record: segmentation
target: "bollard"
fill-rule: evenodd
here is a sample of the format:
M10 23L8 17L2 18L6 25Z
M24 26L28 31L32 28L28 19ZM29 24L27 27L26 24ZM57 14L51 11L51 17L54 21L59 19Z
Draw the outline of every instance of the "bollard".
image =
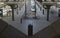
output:
M33 36L33 25L29 24L28 27L28 36Z
M21 24L22 22L22 17L21 19Z
M58 15L60 18L60 8L59 11Z
M44 8L43 10L43 16L44 14Z
M0 17L3 17L3 9L0 9Z

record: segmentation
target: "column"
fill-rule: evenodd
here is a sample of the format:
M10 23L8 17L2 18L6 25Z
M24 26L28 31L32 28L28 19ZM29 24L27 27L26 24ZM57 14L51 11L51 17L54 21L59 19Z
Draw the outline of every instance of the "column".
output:
M9 0L6 0L6 2L9 2Z
M47 9L47 21L49 21L49 9Z
M37 11L36 13L36 1L35 4L35 20L37 18L36 15Z
M26 0L25 1L25 19L26 17Z
M46 5L47 7L47 21L49 21L49 10L51 5Z
M12 21L14 21L14 5L12 5Z
M8 4L11 6L12 10L12 21L14 21L14 4Z
M18 14L18 4L17 6L17 16Z
M60 10L59 8L58 17L60 17Z
M54 0L50 0L53 2L54 2Z
M43 10L43 16L44 14L44 9ZM44 7L44 5L42 6Z

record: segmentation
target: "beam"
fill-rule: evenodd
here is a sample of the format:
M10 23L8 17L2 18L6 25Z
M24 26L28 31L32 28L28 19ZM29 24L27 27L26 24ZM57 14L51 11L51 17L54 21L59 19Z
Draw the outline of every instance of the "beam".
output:
M14 21L14 7L13 9L14 6L12 4L12 21Z
M56 2L42 2L43 5L56 5L58 3Z
M6 4L21 4L21 2L3 2Z
M10 7L11 5L12 11L12 21L16 20L14 18L14 4L9 4Z

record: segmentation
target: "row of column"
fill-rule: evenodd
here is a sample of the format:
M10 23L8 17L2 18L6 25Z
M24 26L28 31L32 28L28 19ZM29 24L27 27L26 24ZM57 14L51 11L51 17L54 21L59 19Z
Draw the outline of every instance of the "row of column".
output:
M8 4L12 7L12 19L14 22L14 6L16 6L12 4ZM49 10L51 5L46 5L47 7L47 21L49 21ZM26 0L25 3L25 18L26 16L26 8L27 10L26 5ZM35 7L35 19L36 17L36 5ZM43 9L43 13L44 15L44 11ZM35 1L35 3L36 3L36 2ZM18 15L18 12L17 13ZM22 21L22 18L21 19Z
M47 8L46 7L47 11L47 21L49 21L49 13L50 7L53 5L45 5ZM58 17L60 17L60 8L58 11ZM44 14L44 9L43 11L43 16ZM44 5L43 4L43 6L44 6Z
M16 6L15 8L15 4L9 4L7 5L11 6L12 12L12 21L16 20L14 18L14 9L17 9L18 9L18 4L17 6L16 4L17 8ZM18 14L18 10L17 10L17 14Z
M47 15L46 18L47 16L46 20L49 21L49 13L50 7L53 5L47 5L43 5L43 9L44 8L47 9ZM43 16L44 14L44 9L43 10ZM41 9L39 5L38 5L40 9ZM45 8L44 6L45 6L47 7Z

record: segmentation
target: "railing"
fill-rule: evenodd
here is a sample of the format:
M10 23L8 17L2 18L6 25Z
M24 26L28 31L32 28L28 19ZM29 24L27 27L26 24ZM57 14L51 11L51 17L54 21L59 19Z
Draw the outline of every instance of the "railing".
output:
M35 1L38 6L40 9L41 10L42 3L40 3L37 1Z

